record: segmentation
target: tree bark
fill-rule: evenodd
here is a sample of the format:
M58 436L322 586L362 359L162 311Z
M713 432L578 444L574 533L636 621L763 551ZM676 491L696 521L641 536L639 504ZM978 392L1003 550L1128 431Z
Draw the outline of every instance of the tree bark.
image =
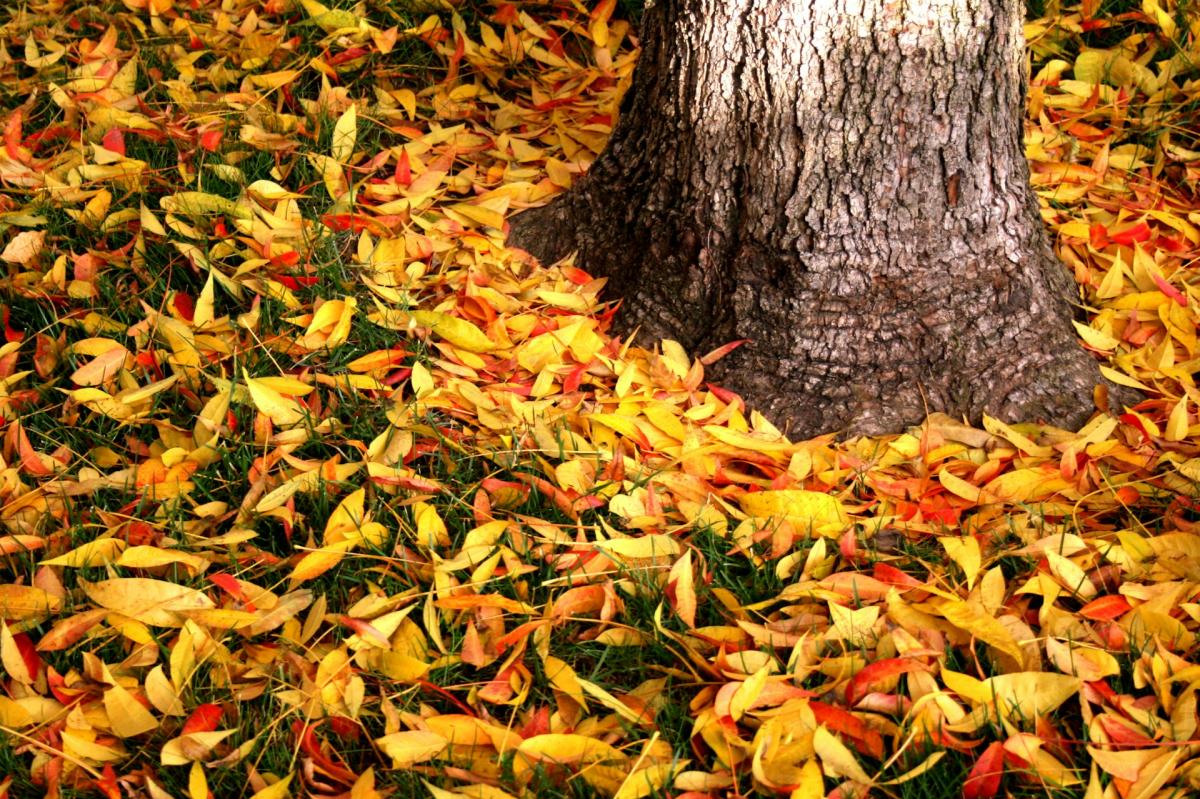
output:
M1073 282L1050 250L1028 178L1021 133L1024 74L1020 0L661 0L643 17L643 54L608 148L578 185L551 204L516 217L512 242L549 261L578 249L582 266L609 278L609 289L624 299L623 323L653 338L672 337L697 354L736 339L752 340L719 362L715 378L746 396L750 404L799 433L893 431L937 409L976 420L985 412L1001 418L1075 424L1090 415L1099 370L1071 330Z

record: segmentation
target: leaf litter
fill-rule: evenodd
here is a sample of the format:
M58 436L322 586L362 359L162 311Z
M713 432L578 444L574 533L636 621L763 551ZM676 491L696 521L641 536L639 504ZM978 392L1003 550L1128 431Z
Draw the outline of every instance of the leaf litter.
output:
M665 340L646 348L612 336L601 283L569 261L545 266L503 244L509 216L566 190L602 150L636 60L636 32L613 0L328 6L314 1L125 0L104 9L36 2L5 8L0 55L5 87L0 209L4 342L0 349L0 501L2 797L90 790L108 796L510 797L515 795L889 797L922 780L955 780L967 797L1056 793L1099 799L1162 797L1200 790L1197 635L1200 624L1200 394L1195 386L1200 162L1200 24L1169 0L1149 0L1120 13L1052 4L1025 26L1032 60L1026 144L1044 218L1081 289L1080 337L1113 382L1145 391L1143 402L1074 431L985 419L980 430L938 414L899 436L794 442L731 393L704 380L707 357Z

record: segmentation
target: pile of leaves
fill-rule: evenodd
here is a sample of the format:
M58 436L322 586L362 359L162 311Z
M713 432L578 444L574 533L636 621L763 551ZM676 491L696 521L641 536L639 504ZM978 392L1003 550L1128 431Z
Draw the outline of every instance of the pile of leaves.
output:
M642 347L611 335L601 282L568 262L545 266L504 244L508 216L568 189L602 150L636 60L636 32L614 0L322 4L314 0L126 0L89 5L33 0L0 10L0 261L4 343L0 348L0 796L228 796L639 797L1052 795L1136 799L1200 792L1200 490L1197 305L1200 301L1200 24L1172 0L1042 9L1026 26L1031 52L1027 148L1044 215L1089 313L1078 333L1114 382L1143 390L1145 402L1074 431L985 419L981 430L939 415L896 437L794 442L704 375L713 358L664 340Z

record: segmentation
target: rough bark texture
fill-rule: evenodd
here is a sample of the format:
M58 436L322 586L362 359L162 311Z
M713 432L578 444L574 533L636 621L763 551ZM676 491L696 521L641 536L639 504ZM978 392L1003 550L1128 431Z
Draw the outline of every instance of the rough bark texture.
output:
M673 337L697 354L737 338L753 340L720 362L717 377L777 422L790 421L794 433L894 431L936 409L978 420L981 414L1075 424L1091 412L1096 363L1080 349L1070 325L1072 283L1049 249L1031 189L1020 138L1024 76L1020 0L662 0L644 16L642 59L608 149L576 188L550 205L516 218L514 242L549 260L578 249L582 265L610 279L610 291L624 298L623 323L650 338Z

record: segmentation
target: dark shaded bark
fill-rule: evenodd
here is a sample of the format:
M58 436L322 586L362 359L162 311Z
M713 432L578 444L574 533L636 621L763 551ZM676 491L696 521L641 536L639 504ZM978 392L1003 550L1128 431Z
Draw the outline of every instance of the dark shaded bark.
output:
M1075 425L1091 413L1098 369L1071 329L1073 283L1049 249L1029 180L1020 136L1024 76L1020 0L662 0L644 16L642 59L608 148L580 184L552 204L516 217L512 241L549 261L578 249L582 266L610 278L609 291L625 299L622 322L652 338L673 337L697 354L738 338L753 340L720 362L714 376L746 397L750 404L798 433L894 431L936 409L977 420L981 414Z

